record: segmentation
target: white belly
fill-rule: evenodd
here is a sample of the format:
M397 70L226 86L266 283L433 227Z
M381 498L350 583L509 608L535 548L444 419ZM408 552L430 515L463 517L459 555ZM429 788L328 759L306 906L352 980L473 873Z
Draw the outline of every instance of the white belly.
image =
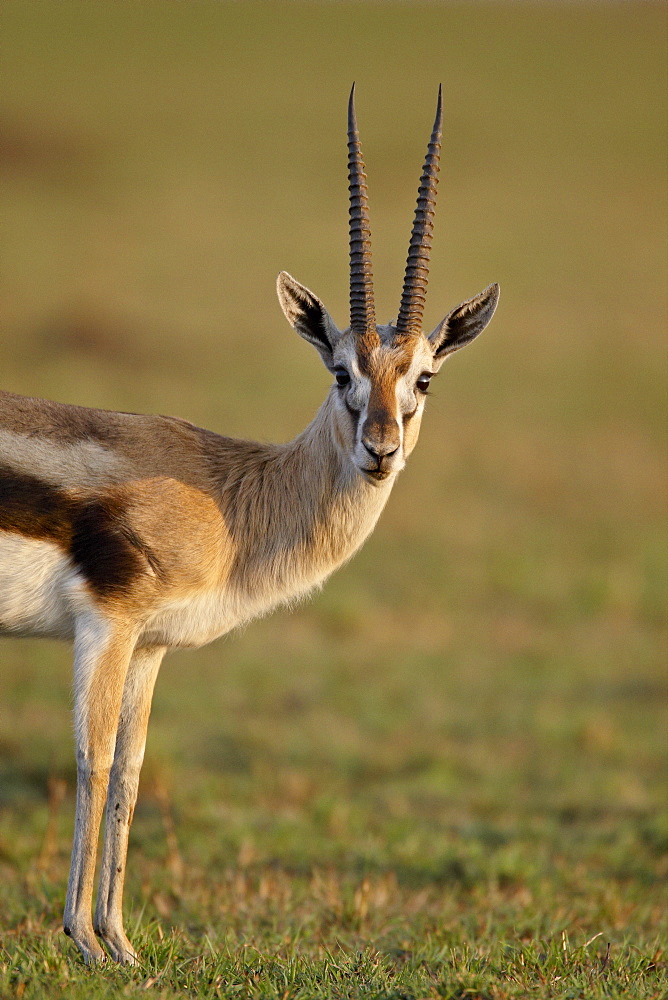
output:
M73 639L77 613L91 608L92 596L87 593L84 580L65 553L54 543L27 538L17 533L0 531L0 634ZM296 601L321 584L334 567L316 567L306 573L297 560L279 573L271 569L255 574L252 583L246 582L237 589L227 584L218 589L181 594L178 598L165 595L161 604L148 614L138 639L139 646L161 645L168 648L201 646L258 616L266 614L278 605Z
M56 544L28 538L16 533L0 531L0 634L43 636L59 638L73 638L73 614L66 594L78 577L68 558Z

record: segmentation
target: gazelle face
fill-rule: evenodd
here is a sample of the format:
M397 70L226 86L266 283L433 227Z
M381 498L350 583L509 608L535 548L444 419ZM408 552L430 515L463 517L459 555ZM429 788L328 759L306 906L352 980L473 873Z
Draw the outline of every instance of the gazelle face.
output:
M401 470L416 443L430 378L436 374L447 356L469 343L482 331L492 317L498 300L499 290L496 284L452 310L427 338L421 333L410 336L399 335L394 325L376 326L374 332L361 336L350 329L339 331L319 298L285 272L280 272L277 283L279 300L290 323L301 336L315 346L335 380L332 390L336 415L335 440L339 449L347 454L356 470L369 482L382 483Z
M337 429L341 447L347 451L354 466L369 481L375 483L383 482L401 470L416 442L430 379L435 372L433 353L425 337L403 343L393 340L394 329L389 327L378 327L378 343L370 345L360 341L348 331L341 336L332 353L332 367L335 377L333 392L337 414Z

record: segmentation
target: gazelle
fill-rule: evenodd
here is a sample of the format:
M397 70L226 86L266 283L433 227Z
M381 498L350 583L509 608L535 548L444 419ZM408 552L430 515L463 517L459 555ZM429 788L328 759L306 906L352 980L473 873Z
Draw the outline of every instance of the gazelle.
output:
M356 551L371 532L389 496L394 481L416 443L429 382L448 355L472 341L491 319L500 293L496 284L454 309L427 337L422 330L442 129L441 92L420 185L397 323L378 325L375 318L366 183L352 90L348 109L350 216L350 327L339 330L319 298L283 271L276 287L281 307L295 331L315 347L335 380L312 423L292 443L267 445L226 438L176 418L89 409L0 392L0 634L73 639L77 784L75 833L64 917L64 932L73 938L88 964L105 958L97 934L114 960L133 964L138 958L123 929L122 898L129 831L136 799L154 683L166 650L204 644L250 619L317 586ZM98 833L106 801L105 836L95 916L91 912Z

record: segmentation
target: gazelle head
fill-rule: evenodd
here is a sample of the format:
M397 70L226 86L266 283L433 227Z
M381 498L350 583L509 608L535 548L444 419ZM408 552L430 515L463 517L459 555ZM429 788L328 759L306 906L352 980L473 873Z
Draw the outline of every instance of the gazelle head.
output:
M350 212L350 326L342 331L335 324L319 298L284 271L279 274L277 284L278 297L288 321L301 336L314 345L337 382L333 387L337 446L346 453L356 470L370 482L380 483L400 471L416 442L430 379L436 374L447 356L474 340L492 318L500 295L497 283L453 309L428 336L422 330L442 134L442 97L439 89L436 117L421 178L397 322L377 325L375 316L366 179L355 113L353 84L349 100L348 125Z

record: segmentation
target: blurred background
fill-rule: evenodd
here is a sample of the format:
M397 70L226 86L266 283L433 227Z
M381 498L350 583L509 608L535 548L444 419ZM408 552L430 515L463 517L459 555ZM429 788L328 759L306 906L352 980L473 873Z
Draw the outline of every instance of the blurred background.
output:
M318 294L341 326L348 322L346 103L353 79L369 183L377 302L382 322L396 315L419 175L441 81L446 111L440 192L426 319L430 329L456 304L497 280L502 292L498 315L478 342L449 361L428 403L421 440L365 550L313 599L201 650L169 656L158 683L133 842L135 871L165 857L165 816L171 809L185 864L207 866L210 878L234 863L331 864L349 872L383 867L408 884L497 870L510 879L573 869L576 856L590 878L636 877L639 895L656 879L666 772L666 314L665 13L659 3L89 3L36 1L2 7L0 166L3 229L0 368L3 389L98 407L179 415L227 435L287 441L310 421L330 382L315 352L289 330L274 295L275 274L284 267ZM65 781L68 806L58 820L52 863L58 893L67 870L74 779L69 650L54 643L3 641L0 645L0 852L5 873L26 870L43 848L49 780Z

